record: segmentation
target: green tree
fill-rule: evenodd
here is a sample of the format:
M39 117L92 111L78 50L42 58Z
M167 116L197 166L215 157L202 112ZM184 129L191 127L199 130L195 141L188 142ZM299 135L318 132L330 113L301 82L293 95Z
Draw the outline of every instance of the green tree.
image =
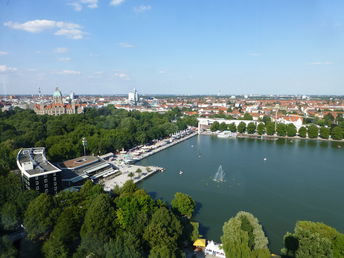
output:
M278 123L276 129L277 135L280 136L286 136L286 125L282 123Z
M80 234L81 238L81 248L85 250L89 253L94 253L99 256L105 256L104 243L108 242L110 238L114 237L115 229L115 210L112 205L112 202L110 198L107 194L100 194L93 200L85 215L84 223L81 228Z
M289 123L291 124L288 124L286 128L286 132L288 137L292 137L296 136L297 130L295 126L296 125Z
M268 243L268 240L265 235L261 226L256 218L252 214L245 212L239 212L236 216L232 218L228 221L224 223L223 230L223 234L221 238L223 248L227 257L256 257L259 253L260 257L269 257L271 256L267 247Z
M179 239L183 231L182 226L180 222L174 214L165 207L161 207L155 211L148 225L145 230L143 237L149 244L151 248L165 246L172 249L172 250L177 247Z
M299 128L298 135L303 138L306 138L307 136L307 131L306 127L303 126Z
M333 128L331 132L331 138L335 140L341 140L343 139L344 129L340 128L342 127L337 126Z
M188 195L183 193L177 192L174 197L174 198L171 203L173 208L177 210L181 213L180 214L187 216L189 218L193 217L192 216L193 211L194 212L196 204L194 200Z
M308 134L308 137L311 138L318 138L319 131L317 126L312 124L313 125L308 126L307 130Z
M219 130L219 126L220 126L219 122L215 121L216 122L213 122L210 128L210 129L212 132L217 131Z
M244 122L240 122L237 128L238 132L240 133L244 133L246 130L246 124Z
M229 123L228 128L229 130L234 133L235 131L236 133L237 129L235 123L234 122L230 124Z
M247 113L245 113L243 117L243 120L253 120L253 118L251 114Z
M266 133L269 135L274 135L275 133L275 124L272 122L267 122L266 127Z
M307 221L298 221L295 226L294 233L287 233L284 237L284 249L282 249L282 253L288 255L292 255L296 257L344 257L344 234L340 233L334 229L322 223Z
M320 137L324 139L328 139L330 135L330 129L326 127L322 126L320 129Z
M162 245L164 246L155 246L151 249L149 254L149 258L163 258L167 257L171 258L175 258L177 257L176 253L176 249L174 248L172 248L166 245Z
M222 131L228 130L227 129L227 124L224 122L222 122L219 126L219 130Z
M263 123L259 123L257 127L257 132L260 136L261 135L265 134L265 124Z
M251 122L247 125L247 133L250 134L254 134L256 130L256 127L255 123Z
M138 258L143 257L142 244L139 238L129 232L125 232L119 231L115 239L111 239L108 243L106 243L104 247L106 255L104 256L107 258L120 258L125 257Z
M26 230L28 234L28 239L34 239L43 238L47 236L47 235L52 229L55 223L58 211L55 207L54 201L52 197L44 193L35 198L33 201L31 201L25 213L24 220L24 225Z

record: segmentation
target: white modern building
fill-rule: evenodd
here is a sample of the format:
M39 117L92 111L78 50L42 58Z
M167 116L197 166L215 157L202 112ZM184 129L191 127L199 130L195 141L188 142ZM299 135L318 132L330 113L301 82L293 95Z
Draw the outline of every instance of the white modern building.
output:
M26 148L22 149L18 152L17 159L17 165L21 172L22 180L25 189L30 189L43 193L55 194L61 190L61 170L52 164L46 159L44 147L36 147L34 148Z
M128 95L128 100L129 104L133 104L136 105L138 103L139 99L138 93L137 92L135 88L133 92L129 92Z

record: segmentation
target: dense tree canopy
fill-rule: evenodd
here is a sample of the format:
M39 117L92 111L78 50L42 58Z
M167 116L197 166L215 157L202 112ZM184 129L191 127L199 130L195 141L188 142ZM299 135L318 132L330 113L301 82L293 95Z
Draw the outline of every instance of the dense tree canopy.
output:
M183 193L177 192L174 197L174 198L171 203L173 208L175 208L181 214L191 218L192 215L194 211L196 203L195 202L189 195Z

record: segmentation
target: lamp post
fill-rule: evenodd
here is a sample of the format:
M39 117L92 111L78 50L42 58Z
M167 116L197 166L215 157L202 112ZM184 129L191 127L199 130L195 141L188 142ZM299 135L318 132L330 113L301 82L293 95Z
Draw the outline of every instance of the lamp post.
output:
M82 138L82 143L84 151L84 156L86 156L86 149L87 141L85 137Z

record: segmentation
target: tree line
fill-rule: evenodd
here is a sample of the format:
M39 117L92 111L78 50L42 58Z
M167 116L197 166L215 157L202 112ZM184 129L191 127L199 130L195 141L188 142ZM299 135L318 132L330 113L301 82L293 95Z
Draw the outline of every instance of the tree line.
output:
M223 131L228 130L234 133L234 132L260 135L266 135L273 136L275 135L283 137L285 136L292 137L298 136L304 138L309 138L314 139L318 138L325 139L342 140L344 137L344 122L342 122L338 125L334 125L330 127L325 125L321 126L315 124L311 124L300 127L298 131L294 124L275 123L270 121L261 122L257 125L253 122L247 123L241 122L236 126L235 122L227 125L225 122L220 123L216 121L211 125L210 130L214 132L217 131Z
M94 185L91 181L87 181L80 190L75 192L63 191L54 196L27 191L15 191L16 198L10 197L12 192L9 187L2 191L1 199L0 242L0 257L47 257L51 258L70 257L119 257L183 257L182 251L185 246L190 246L199 236L197 223L190 220L195 209L195 203L190 196L182 193L176 193L171 205L160 200L155 200L143 190L138 188L132 181L126 182L122 188L116 187L110 194L104 192L101 185ZM26 238L22 240L14 246L11 242L8 233L19 231L21 223L27 234ZM9 185L1 182L2 186ZM7 190L7 195L3 193ZM11 207L12 202L15 207Z

